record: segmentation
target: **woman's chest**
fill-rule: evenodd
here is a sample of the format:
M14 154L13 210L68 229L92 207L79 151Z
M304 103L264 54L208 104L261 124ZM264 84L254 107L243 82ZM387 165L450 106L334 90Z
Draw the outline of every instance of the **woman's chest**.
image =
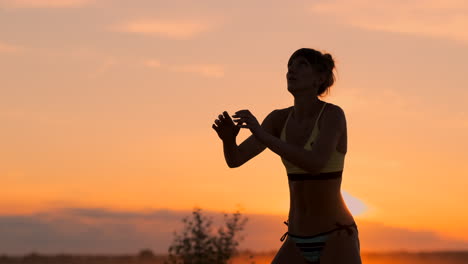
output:
M291 116L288 119L289 107L280 114L277 120L275 128L275 133L278 138L280 138L288 143L296 146L305 147L306 144L310 144L312 145L320 133L322 127L325 125L327 112L327 109L324 110L320 118L317 121L317 116L308 119L299 123L294 120ZM342 153L346 153L347 149L347 131L344 131L338 142L337 148L336 149Z
M281 137L281 139L286 141L287 143L302 147L304 147L308 141L312 143L317 136L320 129L322 120L318 120L320 121L316 124L317 118L317 117L308 118L302 121L298 122L291 116L288 117L289 112L283 111L281 118L277 121L278 125L277 129L278 137ZM314 128L315 124L318 126Z
M318 130L316 127L314 132L314 120L310 120L302 124L297 124L290 119L284 130L285 135L283 136L287 142L294 145L303 147L307 142L313 143L313 142L317 136L319 128Z

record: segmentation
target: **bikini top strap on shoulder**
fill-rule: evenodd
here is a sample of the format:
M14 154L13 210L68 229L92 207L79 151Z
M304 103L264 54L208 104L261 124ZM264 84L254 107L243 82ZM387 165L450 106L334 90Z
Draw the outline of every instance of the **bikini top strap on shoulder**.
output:
M326 104L328 103L326 102L324 102L324 103L315 122L314 127L314 128L317 127L318 129L317 125L321 115L324 109Z

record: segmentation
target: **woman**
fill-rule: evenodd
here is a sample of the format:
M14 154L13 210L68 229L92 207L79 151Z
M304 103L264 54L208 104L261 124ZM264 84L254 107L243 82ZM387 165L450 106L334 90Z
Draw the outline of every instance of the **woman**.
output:
M234 116L236 125L225 110L212 126L222 140L225 158L228 166L232 168L238 167L268 148L280 156L287 171L290 194L289 222L284 222L289 230L280 238L281 242L287 237L271 263L276 264L313 263L354 264L361 263L359 238L357 226L343 199L340 191L345 155L347 151L347 134L345 114L339 106L322 101L316 96L322 96L334 83L334 62L331 56L312 49L302 48L293 53L288 63L287 82L289 91L294 97L294 106L272 111L260 125L254 115L248 110L237 111ZM253 134L238 146L235 141L240 128L248 128Z

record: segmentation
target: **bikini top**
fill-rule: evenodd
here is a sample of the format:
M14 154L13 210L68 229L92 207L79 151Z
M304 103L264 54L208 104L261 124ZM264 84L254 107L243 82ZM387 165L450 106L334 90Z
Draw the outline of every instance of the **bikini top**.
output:
M280 157L286 169L288 176L289 180L295 181L298 180L313 180L330 179L337 178L341 177L344 166L345 154L340 152L335 149L332 153L330 158L322 169L318 175L317 174L313 175L306 171L296 166L282 157ZM315 140L319 133L318 122L320 118L321 114L327 103L325 102L315 122L311 135L305 144L304 148L307 150L311 150ZM280 139L286 142L286 127L289 119L292 113L293 108L291 108L282 130L281 133Z

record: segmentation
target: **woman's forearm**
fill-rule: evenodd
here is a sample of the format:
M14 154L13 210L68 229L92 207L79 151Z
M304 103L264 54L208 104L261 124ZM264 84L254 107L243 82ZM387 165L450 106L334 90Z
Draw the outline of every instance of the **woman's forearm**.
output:
M234 168L238 166L238 154L239 152L238 147L236 143L236 139L234 137L233 139L227 140L223 140L223 146L224 156L227 164L229 168Z

